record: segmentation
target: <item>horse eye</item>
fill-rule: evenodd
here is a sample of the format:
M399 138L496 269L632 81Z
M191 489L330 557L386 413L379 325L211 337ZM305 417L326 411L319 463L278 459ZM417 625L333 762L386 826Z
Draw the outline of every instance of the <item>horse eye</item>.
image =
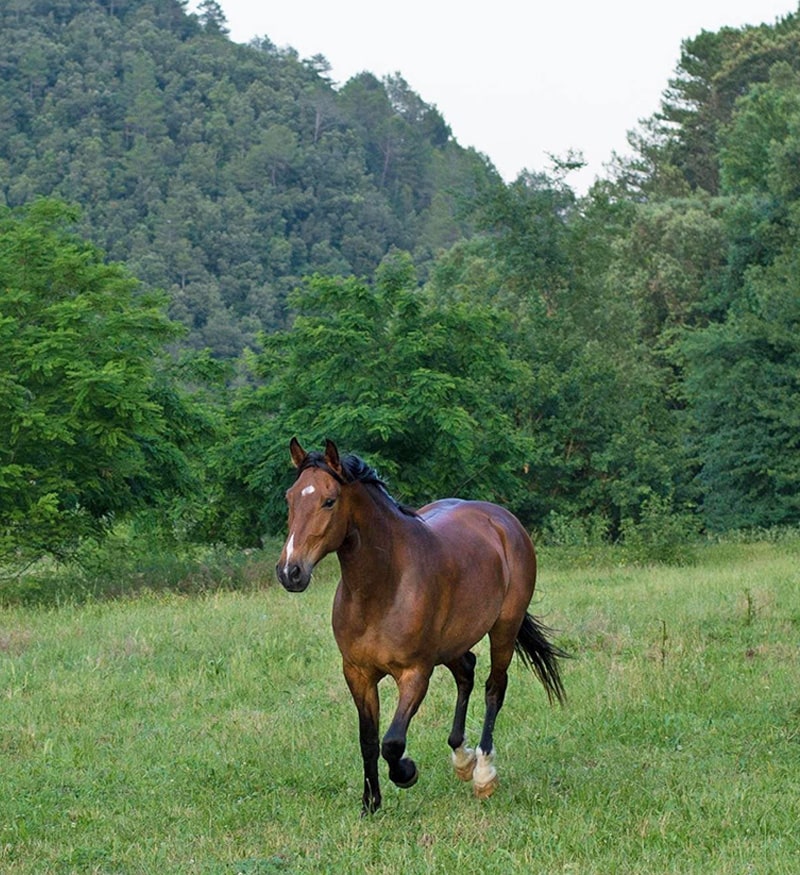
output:
M329 498L324 500L322 504L322 508L328 509L334 506L336 499L334 498Z

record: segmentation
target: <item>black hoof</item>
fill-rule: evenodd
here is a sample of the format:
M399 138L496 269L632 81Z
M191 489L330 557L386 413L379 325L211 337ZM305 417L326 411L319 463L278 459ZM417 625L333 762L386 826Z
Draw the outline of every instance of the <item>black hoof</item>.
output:
M418 770L413 760L405 758L400 760L394 770L390 774L390 778L397 787L403 789L409 788L416 784L419 776Z

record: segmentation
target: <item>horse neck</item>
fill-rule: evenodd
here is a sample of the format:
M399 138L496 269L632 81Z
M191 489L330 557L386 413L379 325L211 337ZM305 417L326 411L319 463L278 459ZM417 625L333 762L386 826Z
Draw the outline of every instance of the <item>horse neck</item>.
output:
M368 487L359 483L353 497L354 503L353 518L348 536L337 552L340 563L344 585L355 590L376 579L376 568L380 569L379 578L389 587L392 583L397 553L412 535L419 522L413 517L405 515L387 499Z

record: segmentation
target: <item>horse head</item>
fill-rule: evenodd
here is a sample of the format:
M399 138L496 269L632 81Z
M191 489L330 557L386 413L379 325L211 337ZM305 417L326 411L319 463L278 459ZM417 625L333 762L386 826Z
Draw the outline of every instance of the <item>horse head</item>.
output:
M297 471L296 480L286 494L288 509L288 536L276 567L277 576L280 582L289 592L302 592L308 587L314 566L326 555L337 550L345 539L348 529L348 512L342 490L346 483L338 450L334 442L328 439L324 452L307 453L293 437L290 443L290 454Z

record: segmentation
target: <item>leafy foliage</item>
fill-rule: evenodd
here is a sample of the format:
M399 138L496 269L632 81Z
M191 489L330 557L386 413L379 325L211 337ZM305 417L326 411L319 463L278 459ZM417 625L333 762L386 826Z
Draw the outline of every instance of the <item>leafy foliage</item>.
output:
M791 14L774 25L706 33L685 43L679 75L665 98L663 117L672 127L649 127L659 135L643 142L638 169L651 168L636 184L639 202L628 236L622 238L618 274L623 270L650 348L668 364L666 389L679 415L686 472L695 479L683 496L696 501L704 526L714 530L796 523L800 517L798 494L797 398L799 366L796 343L800 278L797 270L798 226L798 78L800 71L800 19ZM627 190L636 173L622 174L619 180Z
M139 285L120 265L104 263L98 250L71 235L68 225L76 216L58 204L39 201L19 217L7 211L0 216L0 430L3 438L0 460L0 555L20 558L45 552L63 553L81 536L101 530L120 512L158 501L164 494L185 488L189 479L188 465L181 448L180 403L169 408L159 389L156 358L164 344L180 331L164 316L163 299L141 293Z
M800 276L795 252L779 261L771 270L751 270L748 284L755 300L744 312L732 312L726 321L687 336L681 348L687 359L686 390L693 420L692 447L696 454L704 501L704 515L708 525L717 530L783 524L800 520L800 410L796 401L800 395Z
M380 80L366 71L336 88L324 57L303 60L263 38L246 47L229 42L221 5L208 0L191 16L179 0L17 0L0 8L0 186L7 204L30 208L2 216L0 346L0 422L10 437L0 457L4 550L62 550L144 505L159 507L164 538L254 544L283 525L282 493L290 476L285 446L294 432L310 446L329 436L378 465L399 497L412 504L453 493L499 500L556 541L623 539L640 559L678 556L695 531L800 523L798 421L798 306L800 283L800 17L792 14L771 26L728 28L687 39L660 112L630 135L636 154L579 199L566 182L573 158L557 161L552 173L530 170L506 186L483 157L458 147L443 116L412 91L400 74ZM163 357L166 342L207 350L186 362ZM54 192L84 208L78 213L35 200ZM164 315L163 300L189 333L182 341ZM66 230L67 219L82 238L101 243L114 262Z
M313 278L291 298L298 314L291 330L264 337L264 350L252 363L262 387L244 391L236 408L232 431L237 437L219 460L224 486L220 507L224 516L234 521L236 512L227 502L249 511L236 535L252 543L265 531L279 530L285 520L282 499L289 470L286 435L299 434L307 444L318 444L327 436L335 436L342 449L363 455L380 468L404 502L421 504L446 493L517 503L524 485L519 476L532 448L515 426L503 391L525 370L506 353L502 340L502 319L488 307L468 308L461 304L442 305L420 294L409 257L397 254L384 261L372 287L352 279Z

